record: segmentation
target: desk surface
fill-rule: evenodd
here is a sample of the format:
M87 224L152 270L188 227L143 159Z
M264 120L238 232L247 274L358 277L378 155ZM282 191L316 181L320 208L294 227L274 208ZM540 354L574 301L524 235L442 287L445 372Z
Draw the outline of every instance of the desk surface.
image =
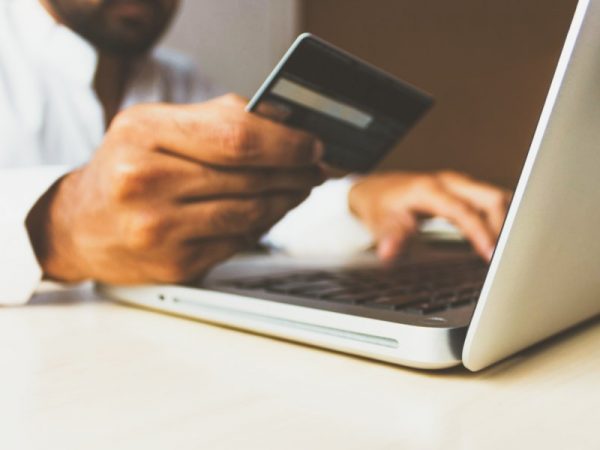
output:
M480 373L472 374L461 368L435 373L411 370L124 306L99 299L88 289L40 293L28 307L0 309L0 448L5 449L272 449L342 448L347 449L503 449L512 448L600 449L600 321L594 321Z

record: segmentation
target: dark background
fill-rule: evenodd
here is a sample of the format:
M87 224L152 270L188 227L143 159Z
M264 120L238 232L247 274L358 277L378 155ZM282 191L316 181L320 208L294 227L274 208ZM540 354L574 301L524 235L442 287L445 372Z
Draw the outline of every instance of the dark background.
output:
M301 3L301 26L402 78L432 93L436 99L436 106L382 164L380 168L398 168L412 170L451 168L467 172L478 177L513 187L530 143L576 3L571 0L308 0Z

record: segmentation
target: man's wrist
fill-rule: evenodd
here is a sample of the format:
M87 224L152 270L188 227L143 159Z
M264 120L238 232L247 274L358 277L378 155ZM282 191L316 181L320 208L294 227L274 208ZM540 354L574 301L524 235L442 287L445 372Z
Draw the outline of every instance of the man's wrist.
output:
M42 269L45 278L63 282L74 282L81 281L85 278L81 270L76 263L75 250L68 221L65 217L66 210L60 206L60 198L69 188L71 173L58 180L36 203L30 211L26 219L26 226L34 252Z

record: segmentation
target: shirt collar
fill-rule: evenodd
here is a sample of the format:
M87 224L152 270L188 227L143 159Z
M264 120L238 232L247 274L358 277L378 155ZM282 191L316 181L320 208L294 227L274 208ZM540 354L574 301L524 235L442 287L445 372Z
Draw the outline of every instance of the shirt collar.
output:
M28 49L35 58L63 74L67 78L80 83L92 86L98 62L98 53L90 43L67 27L58 23L40 3L39 0L14 0L16 10L15 19L17 30Z

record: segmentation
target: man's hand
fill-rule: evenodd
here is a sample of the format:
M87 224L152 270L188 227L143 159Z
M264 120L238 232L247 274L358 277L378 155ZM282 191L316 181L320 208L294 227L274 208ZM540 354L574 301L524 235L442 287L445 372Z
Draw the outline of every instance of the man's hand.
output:
M36 253L47 277L63 281L96 280L113 283L184 282L198 279L211 267L254 242L289 210L301 202L313 187L323 181L323 175L317 166L322 154L322 144L311 135L244 112L245 100L230 95L200 105L186 106L151 105L135 107L119 114L112 123L102 145L88 165L67 175L38 203L28 218L28 225Z
M449 220L457 226L472 243L476 251L486 260L490 259L504 220L510 196L508 192L488 184L476 181L464 175L453 172L441 172L432 174L410 173L394 173L371 175L358 182L351 190L349 199L351 210L372 230L377 240L378 254L383 261L391 261L400 253L407 238L417 230L419 218L423 216L440 216Z

